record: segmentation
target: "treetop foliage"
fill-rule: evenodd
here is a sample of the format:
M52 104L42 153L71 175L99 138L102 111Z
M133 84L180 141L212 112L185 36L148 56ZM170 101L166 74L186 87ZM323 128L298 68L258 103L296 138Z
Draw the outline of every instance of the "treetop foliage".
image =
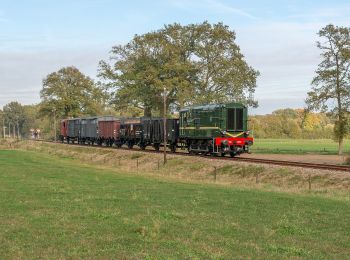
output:
M236 101L244 103L250 106L258 106L253 97L256 86L256 79L260 73L247 64L238 46L235 42L235 33L222 23L212 24L205 22L201 24L192 24L184 26L177 24L166 25L162 29L142 35L136 35L127 45L117 45L112 48L110 60L99 62L99 77L104 80L106 85L113 94L112 101L117 107L135 106L144 109L146 115L150 115L152 111L160 111L163 103L162 96L163 88L167 89L167 100L170 107L177 108L193 104Z
M25 121L24 109L22 105L19 102L15 101L14 101L7 104L3 107L3 117L5 121L5 125L8 124L17 125L17 124L21 127L22 127Z
M331 111L335 113L341 112L340 113L349 111L350 103L350 76L349 72L350 66L350 28L342 27L337 27L331 24L319 31L318 35L322 38L324 38L324 42L317 41L317 47L322 50L321 56L323 59L319 65L312 83L313 86L312 91L308 92L309 97L307 103L311 109L319 109L325 111ZM338 101L339 98L340 103L330 101ZM339 111L339 109L343 109L343 111Z
M75 67L66 67L50 74L43 80L43 87L40 93L42 100L40 112L44 115L52 115L54 110L59 117L74 117L82 115L94 115L100 113L102 110L104 102L104 94L101 88L96 86L93 80L83 74Z

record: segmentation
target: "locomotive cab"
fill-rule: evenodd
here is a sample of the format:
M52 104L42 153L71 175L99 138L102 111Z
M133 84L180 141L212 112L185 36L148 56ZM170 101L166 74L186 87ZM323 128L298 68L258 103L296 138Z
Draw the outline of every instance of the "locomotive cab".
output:
M223 156L226 154L233 156L249 151L249 146L253 144L253 138L249 137L249 132L247 128L248 114L247 108L243 105L238 103L229 103L227 104L216 104L190 107L180 110L180 139L184 146L188 148L189 152L194 153L203 153L218 154Z
M249 146L253 144L253 138L249 137L250 132L247 125L248 119L248 111L247 107L236 103L226 104L224 116L226 117L226 130L222 132L222 137L216 139L216 145L220 145L224 151L224 153L228 153L232 156L234 156L245 152L249 152Z

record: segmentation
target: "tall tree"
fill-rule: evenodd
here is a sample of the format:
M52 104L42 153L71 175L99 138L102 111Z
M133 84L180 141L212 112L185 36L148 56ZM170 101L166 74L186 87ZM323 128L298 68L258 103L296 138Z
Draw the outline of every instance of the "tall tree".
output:
M101 88L97 87L92 79L86 76L74 67L66 67L50 74L43 80L43 87L40 93L42 101L41 106L41 113L45 115L53 115L53 111L55 111L56 116L63 117L74 117L82 115L95 115L102 112L104 101L104 94Z
M10 126L8 130L9 132L11 127L12 134L10 132L11 136L13 134L14 136L18 134L18 131L21 135L23 126L26 120L26 118L23 106L19 103L16 101L14 101L7 104L3 107L3 112L6 126Z
M256 87L256 79L259 73L247 65L235 41L235 33L221 23L213 25L205 23L183 26L176 24L168 25L157 31L148 33L140 36L136 35L132 41L127 44L113 47L110 62L100 61L99 75L114 94L114 102L119 106L127 106L132 105L143 108L146 116L150 115L152 110L162 111L162 98L163 86L167 89L167 97L168 105L174 107L182 107L186 105L204 103L237 101L252 106L256 106L257 102L253 98L253 94Z
M338 151L339 155L343 153L343 145L344 139L349 132L350 89L350 74L349 70L350 66L350 28L344 27L340 27L330 24L320 30L318 34L325 41L321 42L317 42L317 46L322 50L322 60L317 69L316 74L312 82L312 90L308 93L308 97L306 101L308 108L330 112L336 119L334 133L339 145Z

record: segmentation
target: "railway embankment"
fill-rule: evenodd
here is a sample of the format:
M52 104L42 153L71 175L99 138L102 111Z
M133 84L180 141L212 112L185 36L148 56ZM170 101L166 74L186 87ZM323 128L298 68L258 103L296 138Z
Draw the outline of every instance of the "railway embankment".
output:
M261 164L231 160L213 160L209 158L174 155L169 154L167 164L163 166L163 154L147 153L135 150L123 150L112 148L99 149L98 147L84 146L73 146L64 144L46 143L30 141L2 141L0 144L0 149L16 149L34 151L41 153L48 154L69 160L76 160L82 163L82 168L86 164L102 169L108 169L131 174L145 175L154 178L169 179L183 182L206 183L211 183L217 185L233 186L243 188L303 194L310 194L343 198L350 198L350 173L329 170L307 169L296 167Z

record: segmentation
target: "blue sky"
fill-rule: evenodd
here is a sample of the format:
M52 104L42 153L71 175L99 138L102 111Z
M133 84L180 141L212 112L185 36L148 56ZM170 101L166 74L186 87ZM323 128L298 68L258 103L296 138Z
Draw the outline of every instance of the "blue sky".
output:
M267 1L193 0L114 1L110 0L62 0L58 1L40 0L0 0L0 107L13 100L26 104L38 103L42 80L47 74L64 66L74 65L84 73L95 78L98 61L108 58L108 53L113 45L127 42L136 34L140 34L161 28L165 24L177 22L182 24L197 23L207 20L212 23L221 22L230 26L237 33L237 41L248 63L261 72L256 93L260 106L251 113L260 114L269 113L278 108L302 107L315 70L320 60L318 50L315 45L318 30L329 23L350 27L350 2L341 0L327 1L301 1L297 0Z

